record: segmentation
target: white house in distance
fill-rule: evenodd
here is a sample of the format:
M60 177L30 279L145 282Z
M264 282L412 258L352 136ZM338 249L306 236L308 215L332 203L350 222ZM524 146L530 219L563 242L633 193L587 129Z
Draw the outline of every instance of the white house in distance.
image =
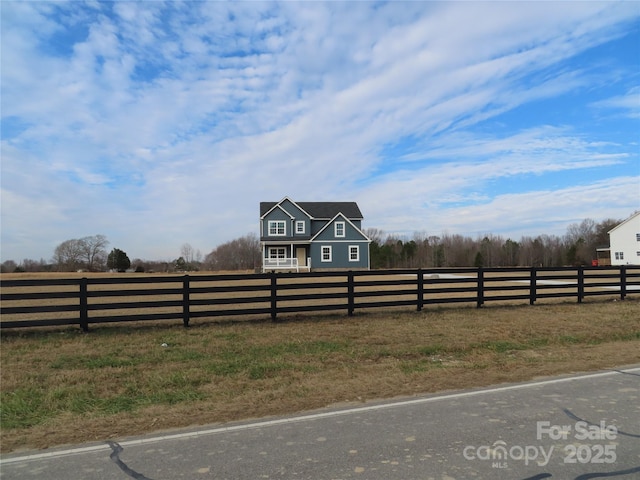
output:
M607 249L599 249L598 253L598 257L604 259L607 250L610 255L610 264L615 266L618 265L640 265L640 211L637 211L627 219L609 231L610 247ZM599 264L606 264L606 262L599 262Z

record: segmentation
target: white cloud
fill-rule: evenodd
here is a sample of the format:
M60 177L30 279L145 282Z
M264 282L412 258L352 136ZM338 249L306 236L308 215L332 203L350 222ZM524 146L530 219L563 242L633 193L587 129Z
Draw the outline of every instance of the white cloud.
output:
M628 3L420 3L309 3L129 2L101 3L84 7L75 3L3 3L2 131L2 146L3 256L49 256L52 240L104 232L135 256L168 258L186 241L206 252L217 244L256 229L258 202L288 196L301 200L358 199L370 225L389 230L405 230L424 219L455 214L471 222L471 218L450 206L450 202L477 202L477 208L505 208L500 192L492 192L488 184L511 177L532 178L558 172L580 172L624 165L635 154L623 140L536 117L500 132L480 133L476 128L491 119L534 103L594 88L594 77L587 67L570 64L569 60L595 46L624 35L638 11ZM637 88L596 101L588 100L592 107L634 109ZM44 234L39 252L28 253L15 239ZM47 203L50 213L35 216L37 205ZM499 217L493 216L487 227L500 228ZM607 84L607 76L601 73L599 85Z
M637 196L640 185L637 177L620 177L598 182L555 190L534 191L516 194L499 195L490 202L462 207L447 209L442 212L447 219L440 218L446 230L484 233L509 234L517 236L527 233L532 234L563 234L569 224L587 218L592 218L597 221L607 218L625 218L640 206L640 201ZM487 230L486 225L501 225L500 229ZM547 225L556 225L551 230Z
M590 106L598 109L623 111L623 114L630 118L639 119L640 117L640 86L629 89L624 95L620 95L609 98L591 103Z
M438 198L434 199L429 185L420 190L418 185L413 186L415 194L405 196L405 207L396 204L387 209L384 198L377 203L367 195L362 203L374 209L373 216L381 218L384 231L410 237L412 232L423 231L435 236L444 233L459 233L471 236L493 233L518 239L524 235L553 234L562 235L569 224L589 217L597 221L607 218L624 218L640 208L640 182L638 177L617 177L598 182L551 190L536 190L519 193L499 194L493 197L477 196L471 204L466 193L462 199L455 198L455 194L447 200L464 200L465 206L450 206L444 205L433 209L428 203L438 203ZM405 208L414 201L415 208Z

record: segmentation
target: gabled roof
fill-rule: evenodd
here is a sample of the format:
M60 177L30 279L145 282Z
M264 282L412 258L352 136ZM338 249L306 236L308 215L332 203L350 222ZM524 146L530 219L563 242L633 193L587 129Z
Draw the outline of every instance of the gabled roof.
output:
M278 209L283 211L286 215L290 217L290 219L292 219L296 218L287 211L278 203L276 203L269 209L268 210L265 214L268 213L277 208ZM265 215L262 215L261 213L261 217Z
M346 218L351 219L360 220L364 218L356 202L293 202L315 219L331 219L341 212ZM283 203L282 202L260 202L260 216L261 218L278 204Z
M313 241L322 234L322 232L330 227L337 218L342 218L356 231L361 235L362 235L367 242L371 243L371 241L361 229L356 226L343 214L339 212L324 225L311 239Z
M640 216L640 211L637 211L628 218L613 228L607 232L609 234L623 225L629 222L635 218L635 217Z
M306 211L315 218L331 219L341 212L347 219L362 219L363 216L356 202L299 202L298 204Z

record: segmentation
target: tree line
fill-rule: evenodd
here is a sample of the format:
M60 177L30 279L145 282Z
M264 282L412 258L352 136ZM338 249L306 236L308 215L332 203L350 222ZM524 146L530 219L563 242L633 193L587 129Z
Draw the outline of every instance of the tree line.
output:
M497 235L489 234L473 238L457 234L429 235L425 233L415 233L410 240L392 235L387 235L375 228L364 231L372 241L370 248L371 269L388 268L481 267L535 266L552 267L571 265L589 265L596 257L596 248L609 245L608 231L619 224L621 220L609 219L599 222L586 218L583 222L570 224L564 236L551 235L523 236L518 241Z
M523 236L518 241L497 235L489 234L475 238L456 234L430 235L417 231L410 240L375 228L366 229L365 233L372 241L370 245L370 264L372 269L392 268L477 267L538 266L551 267L569 265L590 265L592 260L596 258L596 248L609 245L608 232L623 220L610 218L599 222L589 219L569 225L564 236L551 235ZM261 248L259 238L252 233L218 246L204 258L200 268L213 271L226 270L251 270L261 267Z
M579 222L569 225L564 236L551 235L523 236L517 241L497 235L489 234L473 238L457 234L429 235L423 232L415 232L411 239L383 232L375 228L366 229L365 233L372 241L370 247L370 264L373 269L389 268L480 267L536 266L551 267L567 265L589 265L596 256L596 248L609 245L608 231L623 221L609 218L598 223L590 218ZM254 232L244 236L219 245L203 258L202 254L187 243L181 245L179 257L171 261L130 260L125 251L118 248L107 251L109 243L106 236L102 234L64 241L56 247L51 262L24 259L20 265L9 259L0 266L2 272L39 271L103 271L107 270L149 272L174 272L240 270L252 270L260 268L262 253L258 236Z
M137 258L131 260L126 252L119 248L113 248L109 253L108 249L109 241L105 235L100 234L76 239L69 239L56 246L51 261L25 259L19 264L12 260L7 260L0 265L0 272L4 273L19 272L65 272L82 271L93 272L112 271L125 272L131 270L138 272L155 272L195 271L200 268L201 256L200 251L195 249L188 243L183 244L180 250L181 256L172 261L150 261Z

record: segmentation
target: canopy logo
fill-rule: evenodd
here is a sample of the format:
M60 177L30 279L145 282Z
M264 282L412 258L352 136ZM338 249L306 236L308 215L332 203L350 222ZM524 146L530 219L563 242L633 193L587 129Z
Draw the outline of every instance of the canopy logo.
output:
M469 460L492 461L492 468L507 468L510 462L522 462L526 465L535 462L539 467L548 465L557 447L562 454L562 463L573 464L577 463L586 464L606 464L613 463L617 460L615 443L604 443L616 440L618 433L617 426L607 425L603 420L597 425L582 421L577 422L572 425L553 425L547 421L538 421L536 425L536 439L540 441L549 440L556 442L561 439L570 442L562 448L554 444L548 446L542 445L517 445L509 446L504 440L499 440L490 445L466 446L463 451L464 458ZM595 441L603 443L586 443Z
M468 460L473 460L492 461L493 468L508 468L508 461L524 461L524 465L529 465L529 463L535 461L540 466L547 466L554 450L554 446L550 446L546 451L544 446L532 446L534 445L523 446L515 445L508 448L506 442L499 440L490 445L476 446L466 446L463 451L464 458Z

